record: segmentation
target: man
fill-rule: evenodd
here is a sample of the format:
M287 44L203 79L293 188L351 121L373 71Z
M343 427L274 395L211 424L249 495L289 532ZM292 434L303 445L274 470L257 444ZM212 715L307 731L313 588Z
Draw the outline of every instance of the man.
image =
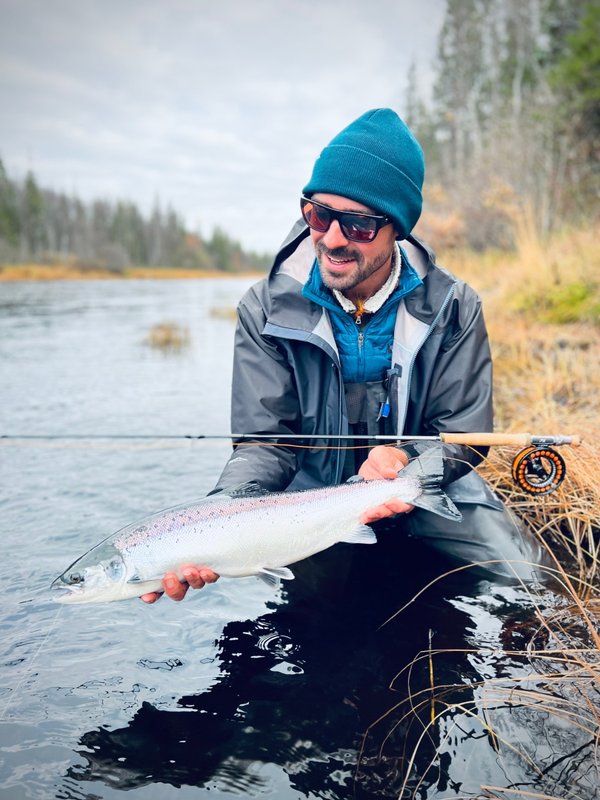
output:
M492 430L492 363L480 299L470 287L436 265L432 254L411 233L421 214L424 165L422 149L403 121L389 108L368 111L340 132L321 152L301 198L302 220L294 227L277 256L269 276L251 289L241 301L235 344L232 402L232 430L257 434L307 434L435 436L441 433ZM537 555L501 504L473 469L485 453L461 445L444 445L444 484L463 512L463 523L448 522L398 501L366 511L362 522L369 523L398 513L398 537L407 531L463 562L498 561L491 571L530 576L531 570L523 564ZM413 457L426 451L433 443L413 441L399 447L377 446L370 449L327 449L317 439L306 449L287 447L285 437L275 445L235 448L217 484L215 492L256 480L267 491L336 484L357 473L366 479L393 478ZM189 564L184 569L185 585L172 573L164 577L165 592L174 599L182 599L189 585L197 589L219 577L209 569ZM154 594L142 598L151 603L158 597Z

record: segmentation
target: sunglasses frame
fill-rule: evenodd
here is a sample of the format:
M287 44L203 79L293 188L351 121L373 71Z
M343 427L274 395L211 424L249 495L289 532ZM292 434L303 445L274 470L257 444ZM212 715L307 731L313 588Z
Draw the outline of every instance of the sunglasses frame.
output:
M377 236L380 229L394 222L391 218L385 215L370 214L361 212L341 211L336 210L302 194L300 202L302 217L308 226L319 233L326 233L329 229L333 221L337 221L345 238L359 244L363 244L372 243ZM371 239L358 239L347 233L347 225L343 222L346 217L367 219L375 221L375 228ZM305 207L308 202L325 211L330 217L326 228L322 230L311 225L310 224L304 212Z

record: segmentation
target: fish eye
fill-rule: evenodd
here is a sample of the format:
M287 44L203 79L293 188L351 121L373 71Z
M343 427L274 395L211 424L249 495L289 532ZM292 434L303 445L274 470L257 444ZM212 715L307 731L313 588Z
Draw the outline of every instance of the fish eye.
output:
M69 574L68 579L69 577L69 583L73 584L77 584L85 582L84 581L84 576L79 572L74 572Z

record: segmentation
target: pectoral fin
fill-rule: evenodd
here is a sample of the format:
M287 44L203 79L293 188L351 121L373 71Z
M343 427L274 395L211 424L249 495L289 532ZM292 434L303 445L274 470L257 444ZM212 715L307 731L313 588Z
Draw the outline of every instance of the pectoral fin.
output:
M286 567L276 568L270 568L264 567L256 575L269 586L274 588L279 586L281 580L289 580L294 579L294 575L291 570Z
M158 581L162 581L164 574L141 578L139 574L135 573L128 578L126 582L128 584L138 584L151 582Z

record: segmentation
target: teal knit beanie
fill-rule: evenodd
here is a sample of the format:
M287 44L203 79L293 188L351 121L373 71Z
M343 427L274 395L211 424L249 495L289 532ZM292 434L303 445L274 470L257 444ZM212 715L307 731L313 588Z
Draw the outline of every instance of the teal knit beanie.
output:
M325 193L339 195L363 204L377 212L389 216L394 222L399 238L405 238L412 230L420 217L422 206L422 188L424 177L424 159L421 147L407 126L392 109L381 108L366 112L336 135L321 153L314 166L310 180L303 189L303 194Z

